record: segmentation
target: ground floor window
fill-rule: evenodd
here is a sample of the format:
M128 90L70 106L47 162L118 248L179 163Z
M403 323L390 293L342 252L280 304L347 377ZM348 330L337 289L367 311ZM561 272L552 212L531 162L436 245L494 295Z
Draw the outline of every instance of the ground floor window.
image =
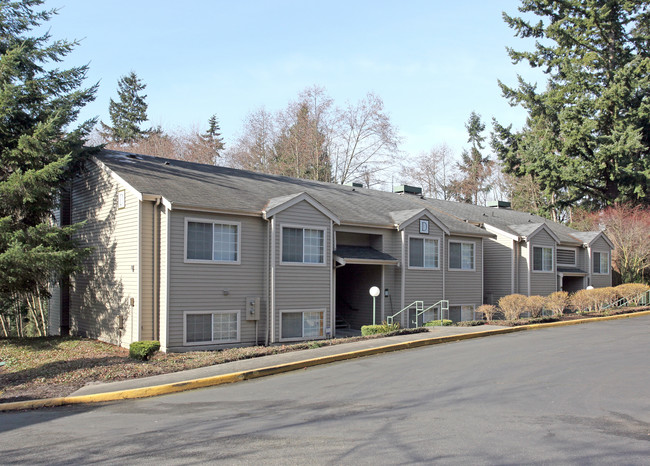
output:
M319 338L324 336L324 311L286 311L281 313L281 339Z
M239 342L240 338L240 316L238 311L209 311L205 312L185 312L185 342L189 344L214 343L226 343Z
M455 322L475 320L474 305L458 305L454 306L449 306L449 319Z

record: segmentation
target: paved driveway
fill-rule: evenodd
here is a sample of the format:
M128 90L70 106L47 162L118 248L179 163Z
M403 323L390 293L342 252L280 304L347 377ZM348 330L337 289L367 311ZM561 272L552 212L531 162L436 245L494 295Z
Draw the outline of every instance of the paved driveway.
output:
M241 383L162 397L94 406L54 408L30 412L0 414L0 464L37 463L60 464L97 462L120 464L141 463L203 463L220 460L229 463L316 464L386 464L439 462L445 464L650 464L650 317L636 318L504 335L364 358Z

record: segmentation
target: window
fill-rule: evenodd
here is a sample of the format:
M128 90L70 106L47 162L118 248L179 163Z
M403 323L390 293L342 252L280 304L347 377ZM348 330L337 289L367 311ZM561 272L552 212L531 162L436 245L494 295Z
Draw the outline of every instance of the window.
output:
M458 305L454 306L449 306L449 319L455 322L475 320L475 312L474 305Z
M125 196L125 192L124 190L120 190L119 192L118 190L118 209L122 209L125 208L126 197Z
M282 227L282 262L291 263L324 264L324 247L325 229L320 229L298 228Z
M609 274L609 253L605 252L593 252L593 273L598 274Z
M186 220L186 260L191 261L204 261L228 263L239 263L239 251L240 237L239 239L240 228L238 223L215 222L196 220Z
M576 266L576 250L572 249L562 249L558 248L556 254L557 260L557 264L568 265Z
M422 238L418 237L409 237L409 267L419 268L439 269L439 240L437 239Z
M449 241L449 269L464 270L474 270L475 262L474 243L464 242L453 242Z
M297 312L281 312L281 339L316 338L324 337L324 323L323 319L324 311L299 311Z
M209 312L185 313L185 342L188 344L213 343L230 343L239 341L239 312L235 311L207 311Z
M533 247L533 271L549 272L553 271L553 247Z

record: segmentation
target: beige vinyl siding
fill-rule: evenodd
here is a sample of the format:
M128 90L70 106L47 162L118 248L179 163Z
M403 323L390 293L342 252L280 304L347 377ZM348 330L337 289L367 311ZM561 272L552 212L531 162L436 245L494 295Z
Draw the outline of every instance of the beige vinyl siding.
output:
M426 217L422 217L408 225L405 229L405 245L403 262L405 269L405 306L415 301L422 301L425 308L430 306L443 299L443 272L442 270L443 258L446 252L444 237L444 232L433 222ZM436 239L439 243L438 269L419 269L410 267L409 262L409 245L411 237L420 238ZM419 220L429 220L429 235L424 235L419 233ZM413 325L409 322L415 318L414 313L410 318L404 311L402 325Z
M330 327L331 288L330 288L332 264L332 237L331 220L304 200L275 215L276 228L275 237L275 328L275 341L279 341L281 313L285 311L325 310L323 327ZM325 229L324 244L324 264L293 264L281 263L282 257L282 226Z
M545 296L557 291L557 279L555 257L556 242L546 231L542 230L532 237L529 243L531 250L531 295L538 295ZM552 248L553 266L551 272L544 272L532 270L534 257L533 247L548 247Z
M405 265L404 259L402 256L402 249L401 232L396 230L388 230L384 238L383 251L382 251L399 260L399 266L384 266L384 288L389 290L389 298L383 298L383 309L382 320L385 320L387 316L393 315L401 309L402 297L401 283L402 271Z
M497 235L497 238L486 238L484 241L484 264L483 268L484 278L484 286L485 302L488 304L496 304L501 297L508 295L512 293L512 288L513 240L503 235Z
M611 263L611 251L609 246L607 243L602 237L598 237L591 245L592 262L594 252L604 253L608 253L609 261L608 274L597 274L593 273L593 266L591 266L591 285L597 288L603 287L607 287L611 286L612 282Z
M588 267L589 263L588 258L588 248L578 247L576 255L576 267L583 271L588 272Z
M72 223L87 221L75 236L85 246L92 247L92 252L83 264L83 273L72 278L70 296L70 325L72 334L84 335L126 347L138 337L137 314L139 310L138 288L139 262L139 236L140 202L133 192L120 185L95 165L89 163L86 170L81 176L74 178L71 197L72 209ZM125 208L117 209L119 190L125 190ZM123 330L118 329L119 317L123 319Z
M244 311L246 297L260 297L261 312L266 306L263 283L265 262L264 257L265 222L262 218L225 215L214 215L173 209L169 214L170 227L169 236L169 281L168 324L168 351L184 351L234 346L251 345L256 343L256 328L255 321L246 321ZM208 263L185 263L185 221L186 217L213 221L234 222L240 223L240 264ZM240 342L224 345L212 344L188 346L184 344L184 311L240 311ZM259 341L263 341L263 325L259 325ZM260 324L265 323L265 314L262 312Z
M481 242L480 238L456 236L450 236L445 240L446 248L444 256L444 263L446 270L445 299L449 301L450 306L463 305L473 305L477 306L481 305L483 300L482 291L483 262ZM474 243L475 257L475 266L474 271L464 270L449 270L449 243L454 241L469 242Z
M144 201L141 205L141 227L140 231L141 237L141 272L140 277L141 281L140 285L141 295L140 322L140 340L153 340L153 295L154 291L153 286L153 216L154 202L148 201Z
M163 351L167 351L168 343L167 325L168 311L169 263L169 239L168 235L169 221L169 212L164 206L160 206L159 214L160 222L160 259L159 268L160 272L159 287L159 340Z
M529 274L529 265L528 261L529 255L529 244L524 242L519 242L519 257L517 258L518 268L517 273L517 277L518 284L516 293L521 294L528 296L529 294L528 282Z

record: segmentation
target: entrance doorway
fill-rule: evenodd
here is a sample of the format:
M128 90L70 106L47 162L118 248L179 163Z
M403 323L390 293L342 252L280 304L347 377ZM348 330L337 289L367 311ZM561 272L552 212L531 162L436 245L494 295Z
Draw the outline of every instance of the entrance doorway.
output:
M337 328L348 328L359 330L364 325L371 325L373 321L373 300L368 291L373 285L381 288L382 278L382 265L348 264L336 269L336 306ZM382 295L376 298L376 323L380 324L382 320L381 305Z

